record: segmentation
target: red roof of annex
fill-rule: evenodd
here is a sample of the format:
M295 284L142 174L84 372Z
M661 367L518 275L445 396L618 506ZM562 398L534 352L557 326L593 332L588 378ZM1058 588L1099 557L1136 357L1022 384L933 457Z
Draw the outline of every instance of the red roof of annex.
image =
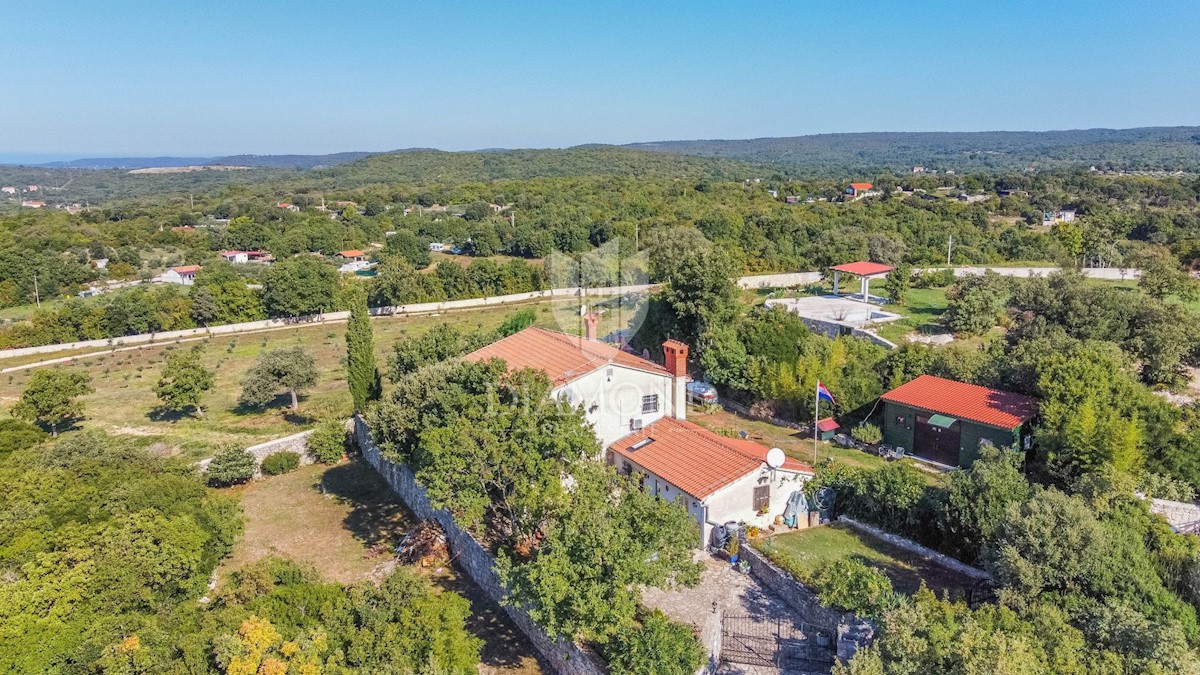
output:
M1011 429L1029 420L1037 414L1038 405L1035 399L1020 394L1002 391L928 375L923 375L881 396L883 400L902 404L999 428Z
M869 276L888 272L894 269L894 267L878 263L862 261L832 266L831 269L841 272L862 276Z
M537 327L530 327L469 353L463 358L473 361L481 361L496 358L504 359L510 370L530 368L544 371L556 388L609 364L614 364L662 375L669 375L668 371L660 365L621 350L608 344Z
M703 499L765 465L768 448L752 441L724 437L693 423L667 417L656 421L640 431L620 439L611 445L610 449L696 498ZM785 470L812 474L811 467L789 456L781 467ZM634 446L646 440L650 442L635 449Z

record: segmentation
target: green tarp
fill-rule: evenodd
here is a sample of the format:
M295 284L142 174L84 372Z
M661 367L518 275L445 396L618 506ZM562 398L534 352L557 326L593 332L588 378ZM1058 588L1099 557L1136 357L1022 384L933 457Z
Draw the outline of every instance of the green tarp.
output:
M936 414L931 416L928 421L930 425L944 429L949 427L959 420L940 414Z

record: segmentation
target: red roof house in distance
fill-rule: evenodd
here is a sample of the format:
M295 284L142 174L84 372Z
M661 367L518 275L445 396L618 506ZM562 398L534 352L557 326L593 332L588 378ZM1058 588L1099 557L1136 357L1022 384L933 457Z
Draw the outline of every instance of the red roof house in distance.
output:
M846 194L854 198L859 198L864 196L872 190L874 184L867 182L856 182L850 184L846 190Z
M752 441L724 438L686 420L687 344L670 339L663 344L664 366L594 339L599 317L588 315L583 337L532 326L464 356L467 361L503 359L511 370L532 368L544 371L553 384L552 396L580 407L605 451L604 458L620 470L639 473L645 488L664 498L682 500L698 521L706 543L714 526L733 520L766 526L783 511L789 498L813 472L805 465L778 452L768 460L770 449Z
M183 266L173 267L169 269L162 275L161 280L164 283L170 283L182 285L192 285L198 272L203 268L197 265Z
M1027 423L1037 415L1038 403L1032 397L927 375L923 375L883 395L881 399L884 403L884 441L892 445L903 447L912 454L949 466L970 466L978 456L981 442L1003 448L1014 447L1024 449L1028 434Z
M362 261L365 257L365 253L360 250L353 249L349 250L340 251L337 255L345 260L353 262Z

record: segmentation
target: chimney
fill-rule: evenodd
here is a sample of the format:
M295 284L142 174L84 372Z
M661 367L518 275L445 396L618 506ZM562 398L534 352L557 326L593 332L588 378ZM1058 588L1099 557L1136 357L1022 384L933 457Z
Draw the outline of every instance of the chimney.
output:
M666 370L672 375L671 392L671 415L677 419L682 420L686 419L686 393L688 344L675 340L667 340L663 345Z
M587 340L596 341L598 338L598 331L599 315L595 313L589 313L584 316L585 324L585 336Z

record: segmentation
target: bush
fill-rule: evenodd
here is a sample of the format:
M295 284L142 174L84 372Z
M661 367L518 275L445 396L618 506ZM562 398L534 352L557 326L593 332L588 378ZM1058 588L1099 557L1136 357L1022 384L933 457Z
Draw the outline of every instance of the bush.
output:
M345 452L347 434L342 419L332 418L320 422L309 436L307 442L307 449L309 454L315 461L325 464L336 464L341 460Z
M615 675L691 675L704 663L706 654L690 626L672 622L658 609L643 618L641 626L623 629L616 637L609 651L609 671Z
M49 435L32 424L16 419L0 420L0 456L22 449L36 445Z
M261 468L262 472L267 475L279 475L293 471L299 467L300 457L298 453L290 451L280 451L269 454L262 461Z
M851 428L851 435L856 441L870 445L874 445L882 441L882 433L879 427L870 423L865 423Z
M206 473L209 484L215 487L224 487L247 482L253 477L256 467L256 461L253 455L246 450L236 447L229 447L217 453L209 463Z
M843 558L820 570L813 580L822 604L854 612L861 616L878 618L899 603L899 596L893 589L891 581L882 571L851 558Z

